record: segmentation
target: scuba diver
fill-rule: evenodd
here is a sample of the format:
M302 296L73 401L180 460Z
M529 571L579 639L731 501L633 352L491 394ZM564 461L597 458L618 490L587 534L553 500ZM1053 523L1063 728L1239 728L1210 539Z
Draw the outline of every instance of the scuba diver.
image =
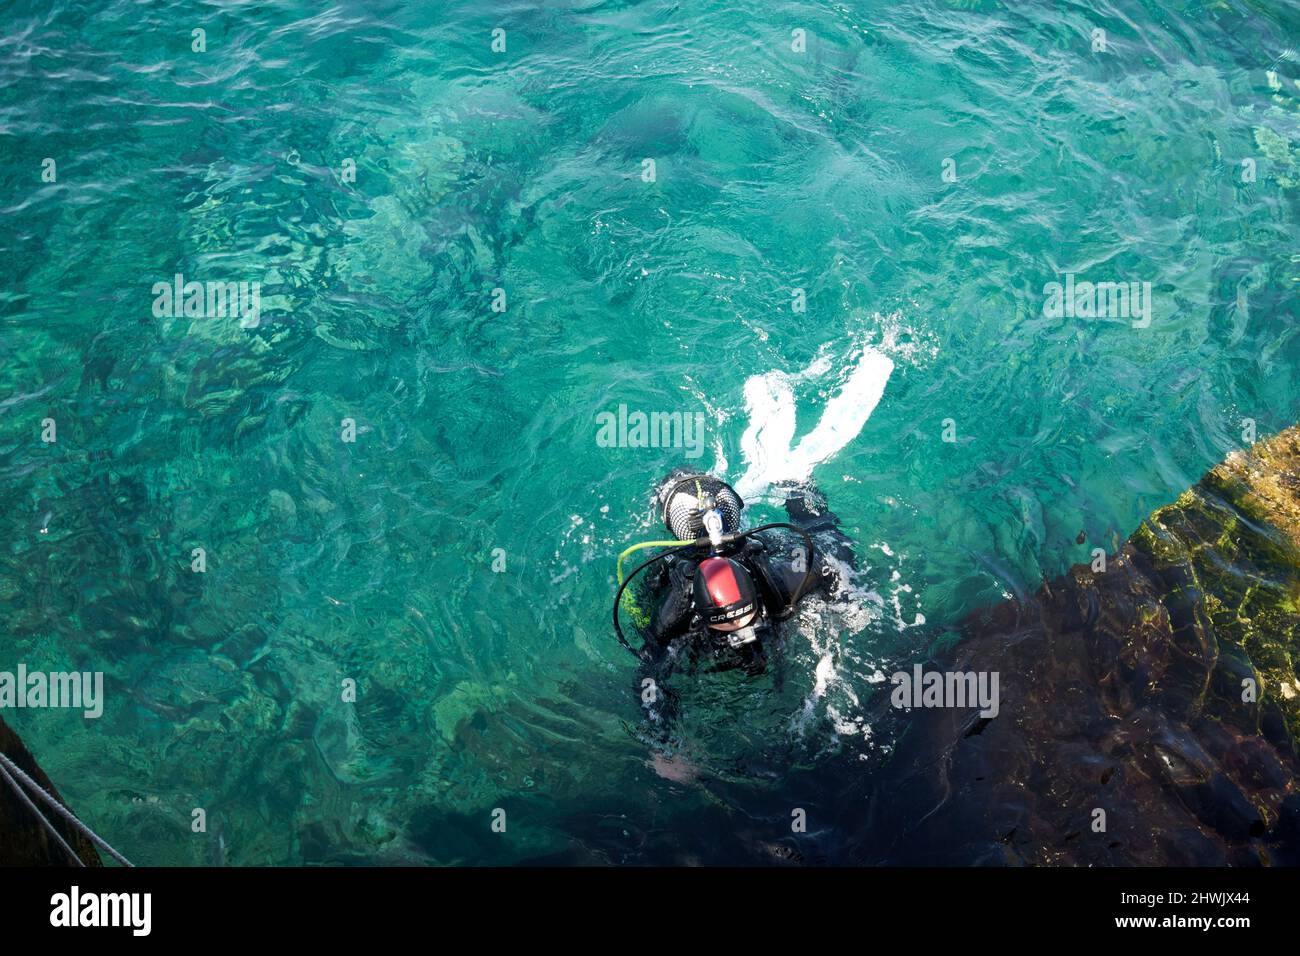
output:
M656 505L675 540L647 542L628 548L619 558L619 586L614 605L614 627L619 638L662 682L680 661L696 666L704 658L712 670L744 669L749 676L762 673L779 642L775 624L793 615L802 599L813 592L832 598L844 591L845 577L855 563L849 540L839 528L839 521L810 482L786 489L785 509L791 521L770 523L742 532L740 518L744 503L730 485L715 477L678 468L665 479L656 496ZM634 649L624 635L618 618L621 603L642 628L643 647ZM658 546L667 548L623 577L622 562L633 551ZM641 571L647 571L640 600L623 600L629 586ZM814 534L824 542L826 554L814 546ZM645 604L656 609L651 613L641 610ZM796 545L788 533L800 539Z

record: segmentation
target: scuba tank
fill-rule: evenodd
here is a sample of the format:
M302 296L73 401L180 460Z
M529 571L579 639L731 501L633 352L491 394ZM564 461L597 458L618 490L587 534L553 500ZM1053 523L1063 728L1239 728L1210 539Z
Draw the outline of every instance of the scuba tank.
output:
M729 484L713 476L675 472L663 485L658 494L665 526L680 541L694 541L706 533L714 546L720 535L734 533L740 530L740 516L745 504Z

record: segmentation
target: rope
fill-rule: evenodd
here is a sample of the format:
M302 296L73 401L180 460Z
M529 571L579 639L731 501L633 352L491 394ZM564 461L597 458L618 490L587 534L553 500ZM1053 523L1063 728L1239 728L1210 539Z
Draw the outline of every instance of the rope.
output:
M29 787L33 793L51 808L69 825L125 867L133 867L132 863L74 815L38 783L29 776L6 755L0 751L0 772L27 806L32 810L46 829L81 867L85 865L80 858L53 828L49 820L32 802L10 775L10 772Z

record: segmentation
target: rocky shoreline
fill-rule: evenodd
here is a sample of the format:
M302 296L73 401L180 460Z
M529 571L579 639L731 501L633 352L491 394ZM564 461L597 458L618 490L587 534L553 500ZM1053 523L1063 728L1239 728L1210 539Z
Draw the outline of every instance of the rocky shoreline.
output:
M73 865L65 853L32 816L32 811L13 792L6 782L0 782L0 866L64 866ZM0 750L32 778L66 806L62 797L15 732L0 717ZM101 866L102 862L93 844L61 820L56 819L54 823L57 830L87 866Z

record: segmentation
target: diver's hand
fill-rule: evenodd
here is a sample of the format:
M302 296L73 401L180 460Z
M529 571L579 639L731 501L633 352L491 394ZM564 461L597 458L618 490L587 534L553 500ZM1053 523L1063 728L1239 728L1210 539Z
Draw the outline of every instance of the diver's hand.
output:
M686 562L675 562L669 570L670 587L650 627L650 637L655 643L664 644L685 629L693 608L692 587L694 575L694 566Z

